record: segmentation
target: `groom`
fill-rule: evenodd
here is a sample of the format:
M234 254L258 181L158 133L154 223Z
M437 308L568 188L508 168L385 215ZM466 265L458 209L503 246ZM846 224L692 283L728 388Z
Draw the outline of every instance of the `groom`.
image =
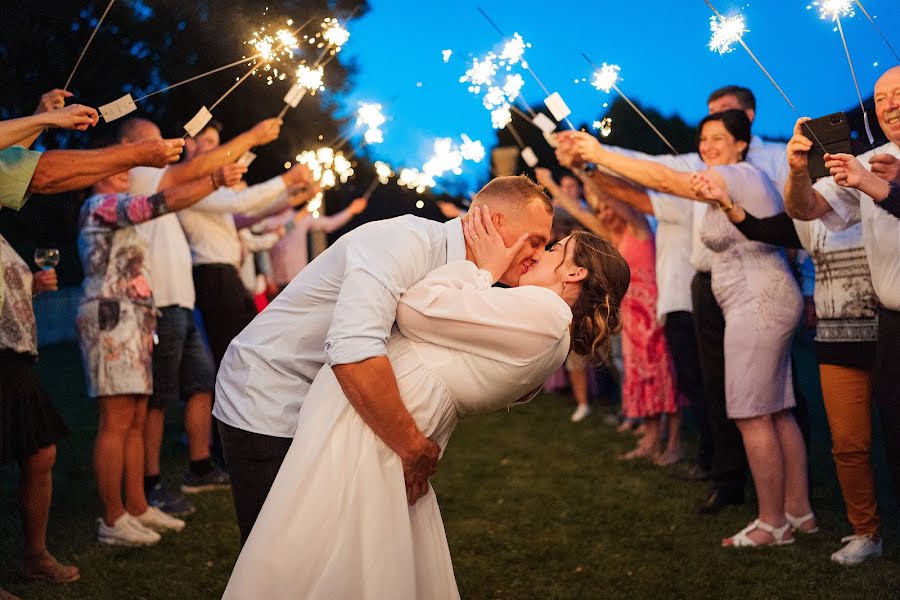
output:
M408 500L412 504L428 491L428 479L435 471L440 448L421 433L400 398L396 378L385 350L394 325L399 295L431 271L451 261L472 260L459 218L443 223L408 215L364 225L345 235L309 265L230 343L217 377L214 412L231 476L233 497L243 544L250 532L296 431L300 408L318 371L329 363L347 398L359 415L402 460ZM492 179L474 198L472 208L488 207L491 219L509 248L527 234L526 241L500 282L513 287L542 253L550 238L553 208L543 189L522 175Z

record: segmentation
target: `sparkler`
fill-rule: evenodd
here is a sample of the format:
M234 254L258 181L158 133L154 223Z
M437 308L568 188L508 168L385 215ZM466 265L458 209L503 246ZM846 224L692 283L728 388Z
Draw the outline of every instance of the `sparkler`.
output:
M621 69L616 65L609 65L604 62L602 67L598 67L583 51L582 55L586 61L594 67L595 72L592 78L592 85L598 89L604 91L615 90L629 105L653 131L690 172L695 172L685 159L681 158L679 153L672 144L661 131L657 128L637 105L625 94L621 90L617 83L620 79L619 74Z
M86 44L83 48L63 88L65 90L67 90L72 81L77 70L87 50L90 46L99 28L115 1L116 0L110 0L106 8L99 19L92 32Z
M376 176L365 191L362 196L368 200L379 184L386 185L394 174L394 173L389 164L377 160L374 164Z
M862 4L860 0L856 0L856 4L864 15L876 30L884 42L893 54L898 62L900 64L900 56L888 40L880 28L876 23L874 18L869 13Z
M737 32L736 28L732 26L730 30L732 34L732 43L737 42L746 52L781 95L798 118L801 116L799 112L795 106L778 83L749 47L743 39L743 35L744 31ZM710 0L703 0L718 19L720 24L729 22L715 7ZM806 130L824 151L824 147L815 134L807 125ZM710 46L711 49L715 49L711 39Z
M354 173L352 163L340 152L330 147L321 147L314 151L304 151L295 156L295 162L306 165L309 169L314 181L318 182L322 189L329 189L337 185L338 181L345 184Z
M296 70L295 75L297 85L309 91L313 94L317 91L324 91L324 86L323 81L324 71L322 66L311 68L306 65L299 65Z
M527 71L547 96L551 96L551 93L534 71L524 59L523 57L525 49L532 45L525 43L518 33L514 33L513 37L505 44L503 49L499 57L510 65L520 63L523 69ZM481 7L476 7L479 12L498 34L505 38L507 36L497 24ZM564 120L571 130L575 130L574 124L566 117ZM530 108L528 112L532 112Z
M612 120L609 116L603 119L592 122L592 128L600 133L602 137L608 137L612 132Z
M710 17L710 27L712 34L709 44L709 49L722 55L732 52L735 44L740 42L744 33L748 31L745 26L744 19L739 15L722 19L715 17Z
M855 69L843 29L841 19L843 17L850 17L854 16L853 0L824 0L820 2L815 2L811 5L820 6L820 17L824 20L831 19L835 24L840 36L847 60L863 117L864 127L870 144L874 149L874 137L872 133L867 111L864 104Z

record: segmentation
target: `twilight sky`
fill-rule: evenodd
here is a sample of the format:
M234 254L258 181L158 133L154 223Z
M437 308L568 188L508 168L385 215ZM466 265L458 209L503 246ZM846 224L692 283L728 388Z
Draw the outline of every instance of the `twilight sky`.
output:
M529 64L551 91L558 91L572 109L575 123L594 120L610 97L575 78L589 77L592 69L578 54L583 50L595 61L621 65L623 92L668 114L676 113L695 124L706 112L705 99L710 90L729 83L746 85L756 92L759 108L754 132L771 136L789 136L795 117L789 106L741 48L723 57L708 50L710 12L703 0L647 0L643 2L492 0L460 0L448 1L370 0L371 12L350 23L351 37L342 60L355 60L359 68L354 93L344 100L349 111L361 100L382 102L389 120L385 128L385 141L372 154L397 166L420 166L429 154L434 137L456 137L464 133L490 147L494 139L489 112L458 80L473 57L501 47L502 39L475 9L480 5L510 37L516 31L534 46L525 53ZM731 0L715 0L716 7L727 16L739 10L744 14L749 32L743 37L803 115L817 116L851 107L857 99L839 35L830 21L820 20L816 9L807 10L807 0L757 0L742 5ZM844 29L864 97L871 94L875 80L897 60L859 10L855 16L844 20ZM863 0L864 5L896 49L900 50L900 13L895 0ZM525 74L524 99L535 106L544 96L536 83ZM487 166L471 164L462 178L474 185L487 174ZM451 48L454 54L445 65L440 52Z

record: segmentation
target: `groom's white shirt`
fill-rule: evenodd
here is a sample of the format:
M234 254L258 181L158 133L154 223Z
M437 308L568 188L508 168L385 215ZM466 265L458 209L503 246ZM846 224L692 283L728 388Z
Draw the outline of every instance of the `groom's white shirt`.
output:
M465 243L460 219L442 223L408 215L366 224L345 235L298 274L282 293L230 343L217 376L214 416L227 425L250 432L279 437L294 437L300 409L313 380L323 365L348 364L386 354L386 344L393 330L400 294L431 271L449 262L465 259Z

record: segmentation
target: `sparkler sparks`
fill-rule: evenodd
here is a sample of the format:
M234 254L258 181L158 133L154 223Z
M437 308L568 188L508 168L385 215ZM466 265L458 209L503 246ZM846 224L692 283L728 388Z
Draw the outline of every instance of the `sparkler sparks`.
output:
M616 85L620 80L619 74L621 69L618 65L610 65L604 62L601 67L595 71L592 77L591 84L597 89L609 93Z
M521 89L524 85L524 80L520 74L512 74L507 76L506 80L503 86L503 92L506 96L509 102L514 102L518 97L520 95Z
M486 152L481 142L477 140L472 140L466 134L462 134L461 137L463 142L460 146L460 152L464 160L473 161L471 162L479 163L484 159Z
M501 61L505 61L506 65L514 65L523 60L525 49L531 47L531 44L524 41L520 34L514 32L513 38L505 43L499 57Z
M364 136L366 144L375 144L383 142L383 133L380 127L387 121L382 112L382 104L361 102L357 111L357 119L356 123L358 127L367 127Z
M323 189L333 188L338 182L345 183L355 173L352 164L341 152L335 152L331 147L324 147L313 151L305 151L295 156L296 162L305 165L309 168L314 181L318 182Z
M386 185L389 181L390 177L392 177L394 173L390 166L386 163L377 160L374 164L376 175L378 180L382 185Z
M808 5L806 9L811 9L815 6L819 8L820 18L824 20L835 20L844 17L851 17L855 15L854 4L854 0L822 0L820 1L815 1Z
M492 126L496 129L502 129L512 122L512 115L508 106L506 107L500 107L491 111L491 116Z
M253 60L261 61L260 66L270 86L276 80L283 80L286 76L283 70L279 70L279 63L291 61L299 47L299 41L293 32L284 28L278 29L272 34L265 25L253 33L251 38L244 43L251 46L255 51ZM289 25L293 22L288 20Z
M469 83L469 91L476 94L480 93L482 86L488 86L492 84L497 68L494 55L490 54L482 59L474 58L471 66L459 80L462 83Z
M450 62L449 61L453 53L453 49L446 49L442 51L442 58L444 63Z
M299 65L296 70L296 81L298 85L309 90L313 95L317 91L324 91L325 88L323 82L324 71L322 66L311 68L305 65Z
M592 127L593 129L598 131L603 137L608 137L612 132L612 120L609 116L601 120L597 120L593 122Z
M743 34L747 32L744 20L742 16L739 15L730 17L720 19L716 16L710 17L710 29L712 33L709 45L709 49L722 55L729 53L734 50L734 45L742 39Z
M322 30L321 35L323 40L329 44L333 48L335 52L339 52L343 45L349 40L350 34L348 30L342 26L336 18L325 18L322 24Z

